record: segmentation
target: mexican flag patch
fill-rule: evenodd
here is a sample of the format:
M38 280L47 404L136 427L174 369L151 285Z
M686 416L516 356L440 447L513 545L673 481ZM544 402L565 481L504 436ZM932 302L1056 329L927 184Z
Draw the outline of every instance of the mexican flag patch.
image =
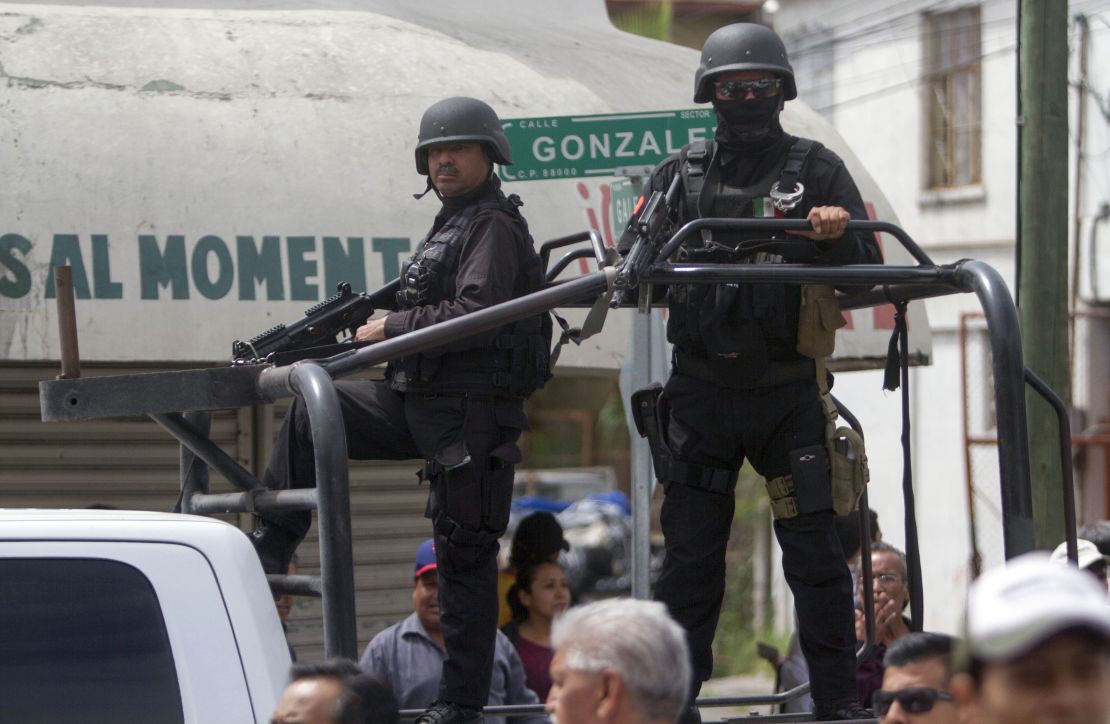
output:
M770 197L756 197L753 202L753 218L784 218L784 213L774 206Z

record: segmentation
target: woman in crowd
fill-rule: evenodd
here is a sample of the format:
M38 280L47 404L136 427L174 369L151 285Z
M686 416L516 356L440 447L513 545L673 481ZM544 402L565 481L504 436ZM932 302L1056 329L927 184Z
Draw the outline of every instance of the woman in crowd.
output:
M523 566L518 572L516 582L508 592L507 598L512 611L512 620L501 629L516 647L525 670L527 686L535 692L541 701L545 701L551 685L550 666L554 652L551 646L551 632L553 620L567 609L570 603L570 593L562 567L557 562L542 561Z
M507 568L499 572L498 579L499 617L498 626L503 627L512 620L512 611L508 603L508 593L516 581L518 572L526 566L540 562L557 560L562 552L570 550L569 543L565 540L562 527L555 516L549 512L533 512L523 519L517 527L512 539L510 559Z

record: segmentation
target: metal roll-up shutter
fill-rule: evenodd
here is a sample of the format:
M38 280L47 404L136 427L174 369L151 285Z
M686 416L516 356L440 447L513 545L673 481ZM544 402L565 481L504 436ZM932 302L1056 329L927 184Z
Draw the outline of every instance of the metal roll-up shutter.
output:
M416 551L421 542L432 536L431 523L423 515L427 493L427 485L418 486L414 472L421 464L420 460L404 462L372 463L352 462L350 474L358 641L360 654L373 636L386 627L401 620L412 612L413 567ZM300 599L295 605L288 624L290 640L300 660L318 660L323 658L323 637L318 599ZM315 518L308 537L299 550L300 571L312 574L319 573L319 548Z
M109 505L120 508L170 512L179 496L179 444L157 424L146 417L78 422L41 422L37 382L57 376L57 366L25 364L6 364L0 366L0 507L82 508L91 505ZM236 411L220 411L213 414L212 437L225 451L245 464L250 464L249 430L243 428L249 417ZM149 372L167 368L86 364L81 375L88 377ZM230 486L217 475L212 476L212 491L231 491Z
M179 494L179 445L162 427L145 417L65 423L45 423L40 420L38 381L55 377L59 371L54 365L0 364L0 507L78 508L96 504L128 509L171 511ZM431 535L431 524L423 515L428 486L418 486L415 474L422 462L352 462L350 474L359 650L379 631L411 613L412 567L417 546ZM257 476L261 476L288 401L276 405L212 412L212 439ZM304 598L297 600L288 624L289 636L300 660L323 659L323 636L319 600ZM86 364L82 368L83 377L135 374L183 367ZM319 573L319 547L314 516L313 528L298 553L301 573ZM210 476L211 492L230 492L234 489L215 471ZM249 531L251 516L218 516Z
M419 485L415 472L424 464L419 460L404 461L350 462L350 479L358 646L359 654L376 633L412 613L413 563L418 545L432 535L431 522L423 517L428 489L427 484ZM324 659L321 607L318 598L297 598L287 624L288 636L299 660L312 661ZM257 408L255 415L256 474L261 476L290 401L282 400L276 404ZM319 575L319 543L315 513L312 528L297 552L299 574Z

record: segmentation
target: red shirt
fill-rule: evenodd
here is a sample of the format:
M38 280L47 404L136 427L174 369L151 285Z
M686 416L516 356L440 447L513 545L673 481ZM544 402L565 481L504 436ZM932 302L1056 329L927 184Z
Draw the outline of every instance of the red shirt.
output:
M540 702L545 702L552 683L550 672L550 666L554 653L553 649L532 642L522 636L518 636L516 646L524 668L526 684L539 698Z

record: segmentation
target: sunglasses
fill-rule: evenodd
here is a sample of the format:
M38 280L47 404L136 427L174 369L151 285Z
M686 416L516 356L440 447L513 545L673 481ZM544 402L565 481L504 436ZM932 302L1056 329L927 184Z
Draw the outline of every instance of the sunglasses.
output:
M749 92L756 98L769 98L779 95L784 81L780 78L775 77L755 80L739 80L717 81L715 87L717 97L724 99L741 99L746 98Z
M951 694L933 688L921 687L911 687L895 691L878 690L874 693L872 701L873 708L878 716L885 716L889 711L896 699L906 713L921 714L931 711L937 701L953 701Z

